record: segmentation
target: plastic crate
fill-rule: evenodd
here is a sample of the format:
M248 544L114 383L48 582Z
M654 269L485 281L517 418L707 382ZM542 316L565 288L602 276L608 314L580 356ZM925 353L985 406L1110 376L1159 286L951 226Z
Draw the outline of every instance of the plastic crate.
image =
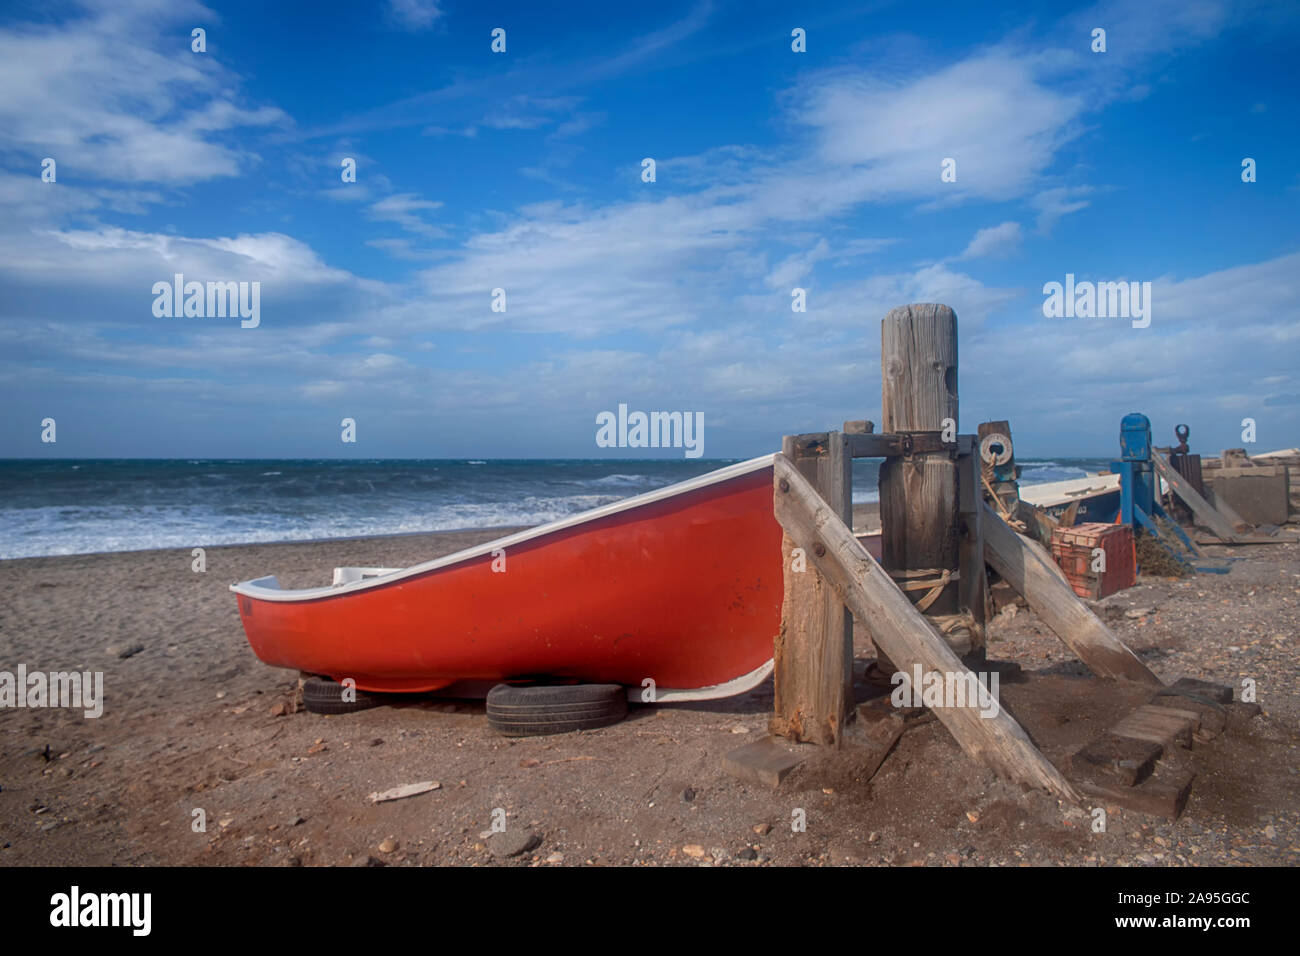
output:
M1120 524L1089 523L1068 527L1057 528L1053 531L1051 547L1052 554L1076 593L1082 597L1098 599L1132 586L1136 583L1136 561L1134 537L1131 526ZM1094 571L1094 551L1099 547L1105 555L1104 571Z

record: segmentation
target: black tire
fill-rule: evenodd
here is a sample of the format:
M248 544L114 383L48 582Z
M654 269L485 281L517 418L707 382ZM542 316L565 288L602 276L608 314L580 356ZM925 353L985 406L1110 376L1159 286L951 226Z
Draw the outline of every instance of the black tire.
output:
M627 716L627 692L623 686L614 684L542 685L513 686L499 683L487 694L486 709L491 728L504 736L516 737L548 735L603 727L622 721Z
M310 677L303 683L303 703L306 710L315 714L334 715L355 712L372 708L387 703L383 696L369 693L361 690L354 690L356 700L344 700L345 685L323 677Z

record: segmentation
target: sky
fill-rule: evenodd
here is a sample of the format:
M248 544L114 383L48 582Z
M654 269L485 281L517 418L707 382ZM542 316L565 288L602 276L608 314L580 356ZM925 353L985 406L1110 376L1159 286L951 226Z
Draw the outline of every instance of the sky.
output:
M203 5L185 0L39 1L0 8L0 457L552 458L682 456L682 451L597 447L597 416L606 410L681 411L704 416L704 457L747 457L779 449L780 436L880 417L880 319L896 305L942 301L959 316L961 431L1006 418L1023 456L1113 456L1123 414L1146 412L1162 445L1186 422L1194 452L1300 446L1299 9L1292 3L1165 2L1068 4L663 2L652 4L491 4L463 0ZM1150 283L1149 326L1121 317L1046 317L1044 286L1076 281ZM187 281L258 284L257 325L226 315L161 315L154 284Z

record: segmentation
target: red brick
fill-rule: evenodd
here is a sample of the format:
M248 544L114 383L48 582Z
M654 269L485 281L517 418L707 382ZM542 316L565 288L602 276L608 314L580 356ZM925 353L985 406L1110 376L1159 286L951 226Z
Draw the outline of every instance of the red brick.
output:
M1088 523L1069 527L1058 528L1053 531L1051 551L1076 593L1084 597L1098 599L1134 585L1136 578L1136 563L1132 527L1121 524ZM1092 572L1093 552L1094 548L1101 548L1105 554L1105 572Z

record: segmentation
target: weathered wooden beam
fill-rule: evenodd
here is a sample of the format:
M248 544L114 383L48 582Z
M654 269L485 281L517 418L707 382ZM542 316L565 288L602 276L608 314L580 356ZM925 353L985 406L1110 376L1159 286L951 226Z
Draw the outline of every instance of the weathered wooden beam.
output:
M886 457L901 455L901 445L899 436L886 434L862 433L854 433L846 435L848 450L851 458Z
M796 741L839 746L845 721L852 713L853 618L841 600L806 555L796 560L795 543L785 534L782 545L784 588L781 628L774 646L774 714L769 728L772 733ZM850 462L842 433L830 432L785 437L782 452L841 521L852 525Z
M919 667L922 674L968 675L968 670L860 543L841 519L783 454L774 458L774 510L787 535L807 554L852 612L870 627L874 639L896 665L910 675ZM1047 790L1076 804L1080 796L1058 770L1040 753L1018 723L1000 706L992 716L983 717L977 707L938 707L933 710L966 753L1011 779Z
M986 628L988 603L988 580L985 566L983 537L981 520L983 497L980 475L980 462L978 454L964 454L957 458L959 535L958 550L960 576L958 582L958 605L970 614L974 623L971 646L971 653L982 660L986 643Z
M1253 525L1245 521L1226 499L1219 495L1215 495L1212 489L1207 489L1209 495L1206 499L1212 507L1223 515L1236 532L1248 534Z
M1236 534L1226 518L1203 498L1169 463L1163 454L1157 450L1153 450L1151 456L1157 472L1169 485L1173 492L1186 503L1196 517L1201 521L1217 536L1225 542L1235 540Z
M845 435L849 455L853 458L892 457L903 457L906 453L904 435L894 434L878 434L869 433L850 433ZM973 453L978 443L975 435L956 435L954 442L944 443L936 438L932 443L936 449L952 457Z
M1029 605L1094 674L1107 678L1121 678L1154 685L1163 684L1136 656L1077 596L1067 582L1048 566L1048 562L1031 543L1018 535L986 503L983 507L982 525L987 563L1014 589L1023 596Z
M957 370L957 318L951 307L925 302L892 309L881 322L882 430L887 433L923 432L940 433L948 426L954 430L958 417ZM882 565L890 574L913 576L927 571L929 581L958 570L957 469L951 450L925 450L905 458L889 458L882 464L879 476ZM949 615L958 612L958 579L947 582L935 597L922 590L912 592L930 614Z

